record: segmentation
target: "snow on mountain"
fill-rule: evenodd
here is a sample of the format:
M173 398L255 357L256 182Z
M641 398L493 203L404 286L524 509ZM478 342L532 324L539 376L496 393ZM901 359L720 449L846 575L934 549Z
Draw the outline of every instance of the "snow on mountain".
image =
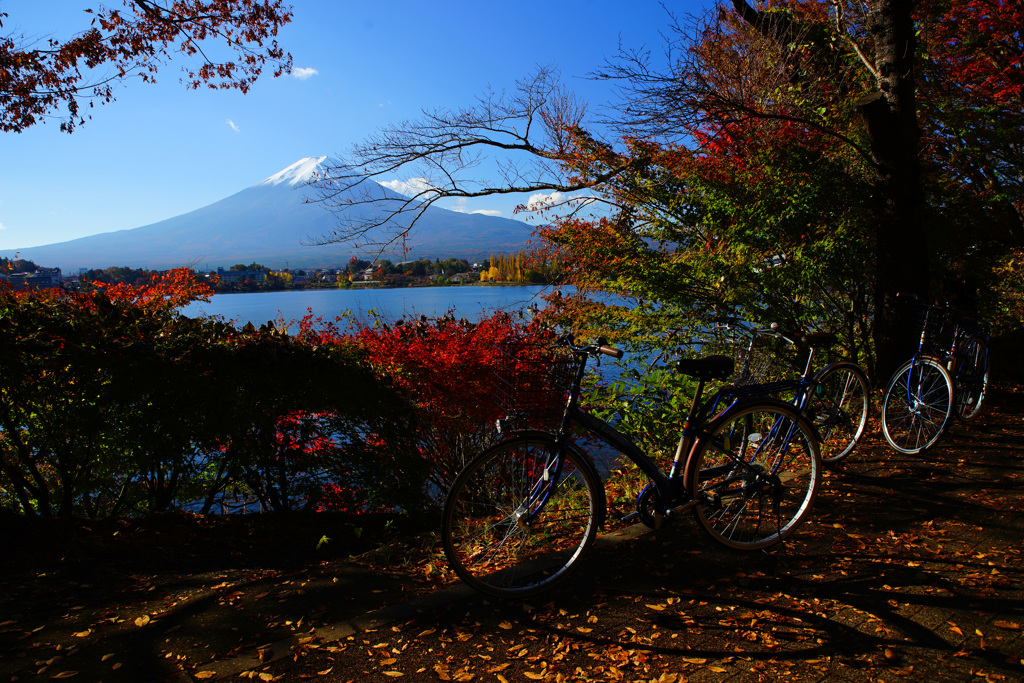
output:
M259 185L275 185L286 183L293 186L306 183L324 175L324 170L321 164L326 160L326 156L319 157L308 157L300 160L262 181Z
M4 251L1 255L29 259L42 266L59 266L67 273L75 273L80 268L104 268L112 266L158 269L187 266L203 269L227 268L234 264L257 262L272 268L340 267L352 256L366 257L369 252L349 244L315 246L310 243L332 234L338 226L338 217L316 200L316 192L305 185L322 167L325 157L310 157L300 160L255 185L205 207L157 223L133 229L100 234L55 244ZM480 260L493 252L520 250L530 238L532 228L519 221L479 214L466 214L430 206L420 217L408 242L409 254L384 254L393 260L455 257ZM375 196L400 200L401 196L374 182L371 187L356 189L363 198L367 189Z

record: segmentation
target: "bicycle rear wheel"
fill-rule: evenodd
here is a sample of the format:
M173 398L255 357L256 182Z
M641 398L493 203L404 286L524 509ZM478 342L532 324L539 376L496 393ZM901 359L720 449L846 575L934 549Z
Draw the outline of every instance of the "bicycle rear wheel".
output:
M564 449L559 459L557 443L551 438L523 437L507 440L485 451L471 462L457 478L447 497L443 516L442 541L449 564L462 579L477 590L496 597L526 597L548 589L569 575L595 537L599 525L603 488L592 466L575 450Z
M815 378L817 384L811 396L811 418L818 432L822 462L835 463L846 458L856 447L866 430L870 409L870 384L864 371L854 363L843 361L826 366Z
M989 379L989 361L987 345L984 339L977 337L973 337L964 348L956 375L956 416L961 420L967 422L975 418L980 412L987 390Z
M687 485L697 502L692 509L697 521L713 539L729 547L739 549L758 549L776 544L793 532L803 521L811 510L821 478L821 462L815 430L786 403L760 402L735 406L709 424L707 434L695 444L687 468Z
M954 391L953 382L946 368L936 359L929 357L918 357L908 361L898 369L889 383L883 400L881 416L884 437L893 448L901 453L916 454L934 445L945 431L954 408Z

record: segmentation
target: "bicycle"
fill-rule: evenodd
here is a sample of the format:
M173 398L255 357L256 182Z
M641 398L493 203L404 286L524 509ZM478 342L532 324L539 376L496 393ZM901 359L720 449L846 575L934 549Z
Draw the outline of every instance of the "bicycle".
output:
M525 391L547 392L566 399L551 431L528 425L504 431L502 440L473 459L457 477L446 498L442 524L442 541L448 562L461 579L481 592L498 597L528 597L553 587L575 569L606 520L607 506L603 485L593 461L571 438L575 430L589 434L635 463L650 482L637 497L636 510L623 519L637 517L657 529L669 517L688 509L711 538L728 547L748 550L769 547L788 537L810 513L822 475L816 432L790 405L768 398L747 399L743 389L720 390L702 401L706 382L727 378L735 368L732 359L722 356L677 360L676 369L697 382L669 472L662 471L653 458L609 424L579 407L580 387L589 361L603 355L621 359L623 353L602 341L579 347L568 333L549 348L556 356L511 355L509 363L516 372L536 361L556 370L551 374L524 372L521 384ZM519 421L527 410L516 409L510 418Z
M758 328L735 319L718 325L726 330L737 328L747 335L748 343L731 342L737 347L737 357L742 359L741 369L733 382L740 385L757 386L764 395L785 396L802 417L807 418L818 431L822 462L829 464L839 463L852 453L866 432L870 411L871 384L866 372L854 362L844 360L833 362L814 372L814 361L818 352L828 350L838 342L836 335L826 332L781 332L776 322L765 328ZM789 345L807 348L807 357L799 379L766 379L765 375L776 354L766 353L757 344L758 337L770 337L781 340Z
M882 405L881 418L884 438L896 451L907 454L917 454L935 445L948 429L953 415L964 421L972 420L980 411L988 385L989 369L987 328L971 319L957 314L946 306L923 306L921 310L921 329L917 352L897 369L887 386Z
M968 422L976 418L980 411L986 395L989 381L990 365L988 351L990 339L990 329L988 325L965 316L960 315L947 368L952 370L955 383L955 414L960 421Z

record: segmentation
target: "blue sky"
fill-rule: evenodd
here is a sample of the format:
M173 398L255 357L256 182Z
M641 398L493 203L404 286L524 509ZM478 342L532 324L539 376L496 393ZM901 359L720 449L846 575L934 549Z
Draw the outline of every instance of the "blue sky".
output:
M279 43L294 56L295 75L261 79L247 95L225 91L189 91L179 83L180 61L164 66L154 86L133 79L117 89L117 102L93 108L93 118L70 135L60 132L57 119L19 133L0 133L0 251L52 243L103 232L139 227L196 209L251 186L304 157L337 154L382 126L414 117L424 108L469 105L488 88L506 89L541 65L557 66L564 80L595 106L610 99L609 86L584 78L617 50L618 44L661 51L668 13L656 0L581 0L559 3L519 0L513 3L465 2L293 0L294 18L279 36ZM92 0L0 0L0 9L9 14L1 31L36 37L64 38L87 27L89 16L81 10L98 5ZM483 199L465 208L511 215L515 200ZM711 0L668 1L664 4L675 14L697 12Z

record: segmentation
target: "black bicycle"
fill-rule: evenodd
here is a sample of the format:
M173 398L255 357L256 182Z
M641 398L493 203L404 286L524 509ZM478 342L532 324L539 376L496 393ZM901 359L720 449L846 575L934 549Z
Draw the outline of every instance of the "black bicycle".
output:
M670 471L665 472L631 440L579 406L580 387L589 361L604 355L619 358L623 353L602 342L578 346L571 335L563 335L551 348L524 350L509 356L510 373L521 395L552 394L565 399L553 430L539 429L521 423L533 406L517 406L509 417L521 425L505 432L502 440L473 459L456 479L446 499L441 537L449 564L462 579L481 592L500 597L526 597L547 589L563 580L576 567L604 523L607 510L603 484L593 461L576 443L572 435L584 431L634 462L651 483L639 494L633 516L656 528L669 516L689 509L701 527L715 540L733 549L761 549L778 543L794 532L811 510L821 478L821 463L815 429L789 404L729 386L703 399L705 383L730 377L735 367L731 358L720 356L678 360L676 370L696 380L692 403L685 418ZM554 372L538 372L539 365Z
M916 454L935 445L946 432L954 415L964 421L972 420L979 414L987 391L990 369L988 350L989 338L988 327L945 306L922 306L920 310L920 334L917 352L896 371L888 384L882 404L881 418L884 437L893 448L901 453Z
M827 332L783 332L776 323L762 329L737 320L728 320L717 325L727 333L738 330L742 333L741 337L725 342L735 348L734 354L738 361L737 375L730 380L735 384L757 387L762 394L783 398L814 425L818 432L822 462L830 464L841 462L853 452L866 432L870 413L871 384L866 372L856 363L846 360L832 362L816 370L815 361L818 354L836 346L837 336ZM779 378L788 373L779 369L778 354L762 342L770 338L807 350L803 370L797 378Z

